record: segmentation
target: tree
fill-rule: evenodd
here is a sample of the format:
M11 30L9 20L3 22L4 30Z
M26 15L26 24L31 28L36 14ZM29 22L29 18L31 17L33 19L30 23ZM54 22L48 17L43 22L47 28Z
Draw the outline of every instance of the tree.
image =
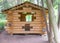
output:
M47 33L49 43L53 43L52 40L52 30L51 32L52 28L51 30L51 25L49 21L49 28L48 25L46 17L46 11L44 7L44 2L46 1L42 0L41 0L42 4L43 15L45 19L45 21Z
M34 3L35 0L30 0L31 3Z
M48 9L49 13L49 17L53 28L54 38L55 36L55 42L58 43L59 43L59 36L58 31L58 27L56 22L54 22L55 20L54 11L51 0L46 0L47 2Z
M21 3L21 0L16 0L18 5L19 4Z
M3 4L2 2L3 5L1 5L5 8L3 9L6 9L10 7L8 1L7 0L3 0Z
M4 28L6 21L6 15L1 13L0 13L0 31L1 33L4 29Z
M37 5L39 5L39 0L37 0Z
M58 3L58 26L60 30L60 3Z

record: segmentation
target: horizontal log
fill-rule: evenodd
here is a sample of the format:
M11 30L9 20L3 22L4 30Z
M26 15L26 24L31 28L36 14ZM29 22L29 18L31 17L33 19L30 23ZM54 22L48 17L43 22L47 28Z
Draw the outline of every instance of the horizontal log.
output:
M41 30L42 32L42 28L37 29L33 28L35 29L29 29L32 31L40 31Z
M41 21L37 20L39 21L27 22L21 22L18 20L16 21L12 21L14 25L15 24L46 24L42 22L44 22L45 21ZM8 22L11 22L11 20L8 20Z
M22 28L22 26L13 26L13 28ZM34 28L42 28L38 26L37 27L33 26L32 26Z
M42 31L42 29L30 29L30 31ZM17 30L21 31L25 31L25 29L20 29L16 28L18 29L14 29L12 30L19 31Z
M11 31L14 33L43 33L45 32L35 31Z
M36 24L32 24L29 26L37 27L41 27L43 25L38 24L40 25ZM16 27L24 26L26 25L19 24L15 24L11 26L18 26Z
M9 21L13 21L13 22L24 22L24 21L20 21L20 19L16 18L16 19L8 18L7 20ZM45 22L45 20L44 19L38 19L37 17L34 21L31 22ZM27 22L25 21L25 22Z
M16 33L27 33L25 34L30 33L37 33L38 35L38 33L42 34L46 32L40 31L22 31L18 30L18 31L15 30L11 31L9 30L6 32L11 33L9 32Z
M19 30L26 30L21 28L23 27L11 27L9 28L5 28L8 29ZM42 27L38 27L40 28L36 27L36 28L34 27L30 29L33 30L42 30Z
M20 17L22 15L16 14L12 15L15 17Z
M10 30L11 31L25 31L25 29L20 29L16 28L18 29L14 29L8 28L10 29L4 29L8 31ZM30 29L30 31L40 31L41 33L42 29Z

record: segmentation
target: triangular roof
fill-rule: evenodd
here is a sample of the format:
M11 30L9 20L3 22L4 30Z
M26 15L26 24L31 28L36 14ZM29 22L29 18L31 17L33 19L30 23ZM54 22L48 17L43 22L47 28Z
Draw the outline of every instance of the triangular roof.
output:
M4 12L10 10L12 10L20 8L24 6L29 7L27 6L33 7L40 10L41 8L42 10L42 6L37 5L30 2L26 2L28 1L25 2L20 4L10 8L9 8L1 11ZM49 10L47 8L44 9ZM27 4L29 5L26 5Z

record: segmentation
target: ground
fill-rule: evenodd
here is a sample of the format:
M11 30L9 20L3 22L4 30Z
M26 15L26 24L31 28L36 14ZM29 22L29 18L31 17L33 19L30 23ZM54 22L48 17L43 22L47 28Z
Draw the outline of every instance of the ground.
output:
M3 31L0 35L0 43L48 43L48 41L47 37L43 35L44 36L36 35L12 35L6 34L5 30L4 33Z

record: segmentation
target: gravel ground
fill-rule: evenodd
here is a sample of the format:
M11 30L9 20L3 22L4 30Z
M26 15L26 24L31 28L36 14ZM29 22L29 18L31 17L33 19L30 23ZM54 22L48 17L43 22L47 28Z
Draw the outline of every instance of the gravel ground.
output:
M5 33L7 32L2 32L0 35L0 43L48 43L48 41L47 37L38 35L9 35Z

